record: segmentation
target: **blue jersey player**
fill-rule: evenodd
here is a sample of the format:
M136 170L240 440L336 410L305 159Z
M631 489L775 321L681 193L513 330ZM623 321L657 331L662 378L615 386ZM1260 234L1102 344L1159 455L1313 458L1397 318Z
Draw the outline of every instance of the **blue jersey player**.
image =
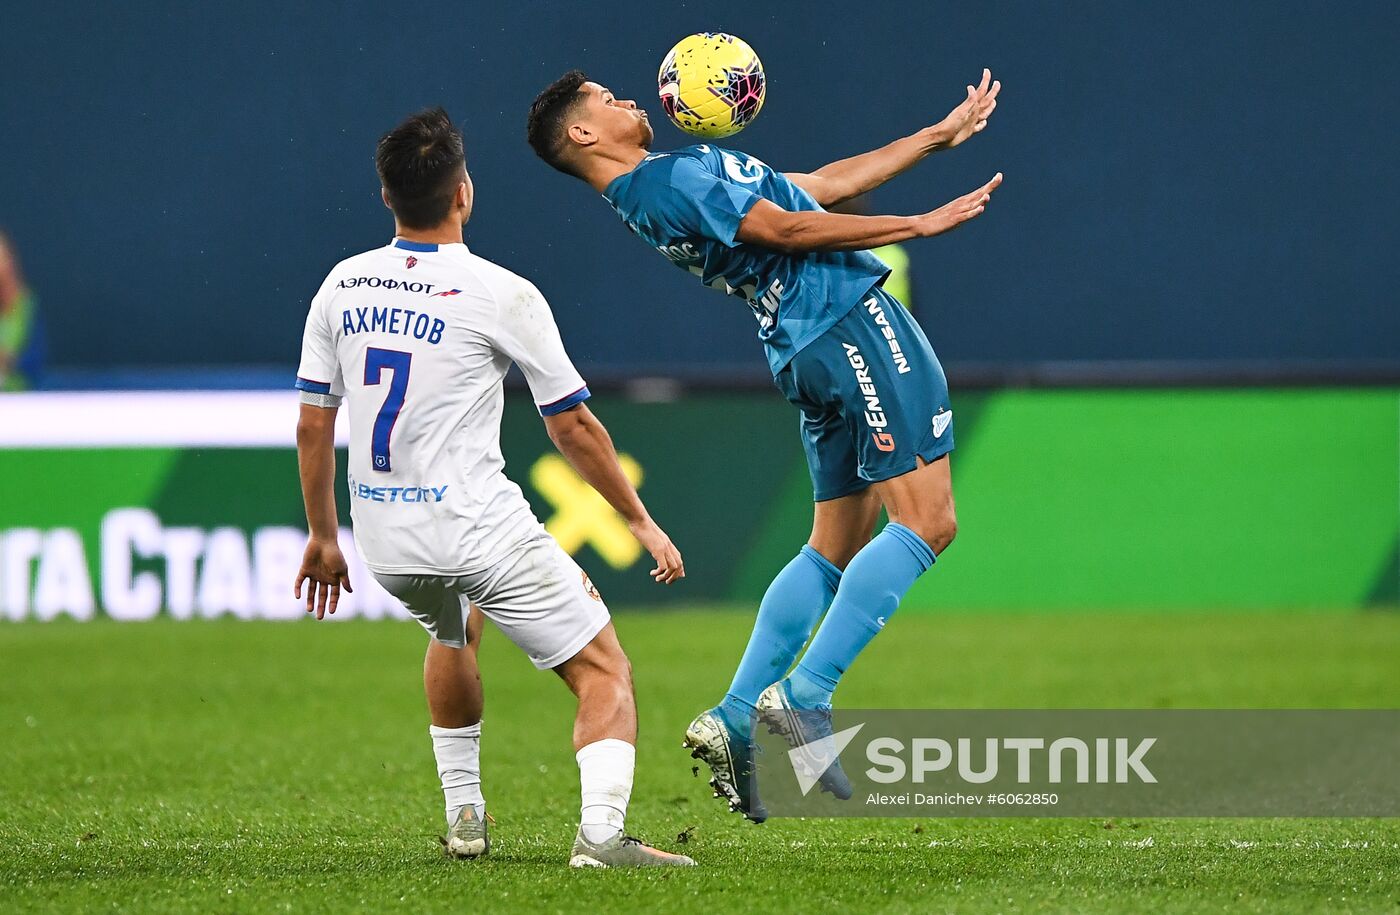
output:
M773 581L763 599L751 638L727 695L719 705L697 716L687 731L686 744L712 768L714 789L753 821L767 815L751 786L752 726L758 711L796 746L829 735L831 693L855 658L891 617L905 592L951 542L956 528L948 454L954 446L953 416L943 371L922 329L882 286L889 269L868 249L945 232L982 213L1002 176L936 210L911 217L829 214L823 207L863 194L908 169L932 152L954 147L985 127L1000 88L988 71L944 121L874 151L827 165L809 174L785 174L744 153L703 143L667 152L649 152L654 137L645 112L574 70L545 89L530 108L529 143L547 163L600 191L632 232L661 254L711 287L742 297L752 309L776 385L801 414L801 431L814 489L814 522L810 540ZM821 786L842 798L852 789L837 760L819 760ZM890 523L872 537L881 506Z

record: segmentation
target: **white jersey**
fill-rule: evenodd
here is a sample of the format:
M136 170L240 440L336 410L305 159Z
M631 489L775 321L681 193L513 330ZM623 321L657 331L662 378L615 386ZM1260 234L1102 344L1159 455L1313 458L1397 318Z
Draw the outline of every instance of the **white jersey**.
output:
M390 245L349 258L332 269L309 308L297 383L304 401L331 406L347 398L350 429L348 477L355 540L366 565L375 573L463 575L486 569L542 530L518 487L505 476L499 440L505 376L512 362L520 366L542 415L558 413L586 400L590 393L566 353L547 302L530 282L469 252L464 244L431 245L396 238Z

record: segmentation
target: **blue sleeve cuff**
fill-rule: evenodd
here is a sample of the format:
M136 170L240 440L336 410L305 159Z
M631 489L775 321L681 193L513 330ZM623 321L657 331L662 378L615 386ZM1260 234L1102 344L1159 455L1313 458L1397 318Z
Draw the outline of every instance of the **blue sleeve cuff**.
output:
M552 416L578 405L587 400L591 395L586 385L565 397L548 404L538 406L539 411L542 416Z
M737 234L741 226L742 221L759 201L765 199L759 195L751 193L748 197L744 199L736 209L737 219L733 222L732 231L727 233L729 237L727 242L730 247L738 246L739 242L737 238Z
M323 394L331 394L331 387L329 383L321 382L298 377L295 385L296 389L310 393Z

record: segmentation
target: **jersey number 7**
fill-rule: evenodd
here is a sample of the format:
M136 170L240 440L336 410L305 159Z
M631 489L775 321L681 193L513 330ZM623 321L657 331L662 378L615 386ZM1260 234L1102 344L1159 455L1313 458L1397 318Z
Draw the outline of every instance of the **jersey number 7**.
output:
M404 403L408 384L412 357L411 353L370 347L366 351L364 382L366 386L381 384L382 371L387 369L393 372L385 399L375 419L371 441L372 465L374 470L384 472L391 471L390 440L393 429Z

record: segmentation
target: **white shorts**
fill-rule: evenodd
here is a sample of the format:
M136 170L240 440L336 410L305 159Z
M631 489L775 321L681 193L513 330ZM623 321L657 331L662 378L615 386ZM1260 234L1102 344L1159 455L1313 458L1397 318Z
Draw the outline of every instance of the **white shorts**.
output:
M435 640L452 647L463 648L470 604L474 604L540 669L553 668L575 656L610 620L608 610L586 574L551 536L544 535L526 542L487 571L463 576L399 575L375 573L375 578L406 607Z

